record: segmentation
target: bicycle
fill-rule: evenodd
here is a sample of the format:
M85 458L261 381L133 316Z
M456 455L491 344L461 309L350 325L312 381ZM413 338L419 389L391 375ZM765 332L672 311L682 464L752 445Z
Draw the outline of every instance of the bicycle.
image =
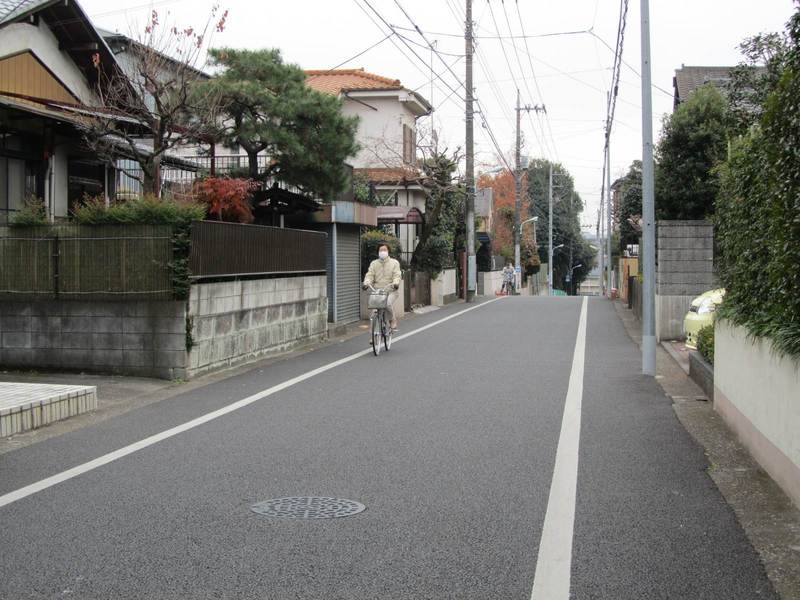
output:
M378 356L380 352L381 341L386 351L390 351L393 333L387 318L387 309L390 290L386 289L378 290L371 286L367 286L370 291L368 302L368 307L371 311L370 318L371 343L374 355Z
M510 279L505 279L500 292L506 295L514 295L515 291L515 281Z

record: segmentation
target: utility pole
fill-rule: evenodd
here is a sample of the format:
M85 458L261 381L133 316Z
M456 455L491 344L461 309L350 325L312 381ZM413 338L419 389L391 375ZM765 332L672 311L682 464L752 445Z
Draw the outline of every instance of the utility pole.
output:
M466 150L465 178L466 182L466 219L467 291L465 301L473 302L477 285L475 245L475 221L474 214L475 192L474 169L474 143L473 122L474 118L473 97L473 75L472 71L473 49L472 0L466 0L465 19L465 86L466 90L465 107L466 135L465 134Z
M607 276L607 291L606 295L610 299L611 295L613 264L612 257L612 237L613 233L611 208L612 204L611 173L610 148L610 127L607 136L606 161L606 185L607 191L606 224L606 234Z
M642 374L656 376L655 300L655 233L654 184L651 79L649 0L641 0L641 65L642 115L643 219L643 305Z
M553 198L552 167L552 163L549 164L548 204L549 205L548 216L548 296L553 296Z
M603 170L601 184L601 195L598 222L598 236L599 268L599 296L604 296L605 261L604 259L605 253L604 234L604 215L606 171L607 162L605 153L604 151L603 164Z
M546 112L546 108L542 105L527 106L521 106L520 101L520 92L517 88L516 117L516 142L515 165L515 203L514 236L515 260L517 289L519 289L521 282L521 254L520 247L522 234L521 225L522 179L521 150L521 115L523 111L530 112ZM535 236L535 225L534 227L534 238Z
M522 182L521 165L521 119L520 92L517 88L516 117L516 141L515 164L515 202L514 225L515 278L515 289L519 291L521 282L521 254L520 250L521 236L521 186Z

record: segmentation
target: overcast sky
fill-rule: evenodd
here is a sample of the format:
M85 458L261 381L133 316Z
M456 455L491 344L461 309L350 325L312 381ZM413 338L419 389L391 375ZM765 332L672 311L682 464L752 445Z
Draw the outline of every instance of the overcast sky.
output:
M603 127L614 52L603 44L615 45L620 4L619 0L475 0L473 9L478 39L474 79L477 97L500 148L511 163L514 140L514 105L518 86L523 104L544 105L548 115L523 115L524 154L558 160L575 176L576 186L586 204L582 222L594 224L599 200L602 166ZM394 0L219 0L220 8L229 10L226 30L214 38L214 45L249 48L280 47L285 59L307 69L358 68L396 79L430 99L435 109L430 121L451 148L464 145L463 91L464 61L463 20L464 0L399 0L400 5L451 66L456 78L435 55L432 70L442 78L431 77L431 52L418 34L398 28L418 57L396 36L380 42L390 30L367 5L367 1L391 26L414 27ZM684 65L733 65L741 61L737 46L744 38L762 32L782 30L793 10L792 0L651 0L651 38L654 87L654 135L658 137L662 115L672 110L672 79L675 69ZM176 26L202 26L214 2L206 0L165 0L148 3L137 0L80 0L96 25L128 34L140 27L152 7ZM612 143L612 177L622 176L633 159L641 158L641 92L639 76L629 67L623 65ZM630 1L622 58L638 72L640 66L640 2ZM485 171L503 164L479 118L475 128L477 169ZM528 39L508 39L509 27L515 36L526 33ZM347 60L380 41L374 48L342 65Z

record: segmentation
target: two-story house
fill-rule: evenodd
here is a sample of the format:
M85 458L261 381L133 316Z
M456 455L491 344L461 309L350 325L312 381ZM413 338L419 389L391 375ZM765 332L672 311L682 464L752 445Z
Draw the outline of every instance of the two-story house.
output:
M426 195L421 171L417 164L417 119L431 114L432 108L428 101L419 94L404 87L399 80L376 75L360 69L342 69L338 70L306 70L307 85L319 91L340 97L343 101L343 114L359 117L357 140L360 146L359 153L348 161L354 166L354 175L362 174L368 178L375 191L387 205L378 208L378 223L394 225L407 259L416 246L424 212Z

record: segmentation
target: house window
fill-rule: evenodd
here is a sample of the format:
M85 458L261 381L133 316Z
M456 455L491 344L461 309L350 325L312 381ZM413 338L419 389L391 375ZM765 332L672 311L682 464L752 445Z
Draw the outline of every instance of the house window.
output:
M416 132L413 127L403 124L403 162L410 165L416 164Z

